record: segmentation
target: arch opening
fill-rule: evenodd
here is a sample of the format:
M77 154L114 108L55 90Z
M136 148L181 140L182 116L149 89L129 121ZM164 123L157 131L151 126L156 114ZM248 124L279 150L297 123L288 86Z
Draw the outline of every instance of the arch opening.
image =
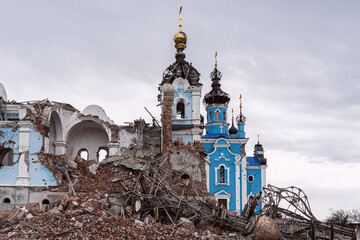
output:
M14 164L13 159L13 149L11 148L2 148L1 146L0 151L0 167L3 166L12 166Z
M8 198L4 198L3 201L4 204L11 204L11 200Z
M50 122L49 144L49 153L52 154L57 154L55 143L55 141L63 141L63 133L62 124L59 116L57 112L55 112L55 111L51 113Z
M108 152L108 148L104 147L100 147L97 153L97 158L99 163L109 156Z
M73 161L77 155L81 156L85 159L98 161L98 155L99 149L108 149L105 147L103 147L108 145L109 138L107 133L101 124L93 121L84 121L79 123L78 123L71 128L68 134L67 139L68 148L67 151L68 161ZM80 150L87 150L87 157L85 153L80 153ZM83 154L83 156L80 155Z
M177 103L176 108L176 118L184 119L185 117L185 106L183 102L181 101Z

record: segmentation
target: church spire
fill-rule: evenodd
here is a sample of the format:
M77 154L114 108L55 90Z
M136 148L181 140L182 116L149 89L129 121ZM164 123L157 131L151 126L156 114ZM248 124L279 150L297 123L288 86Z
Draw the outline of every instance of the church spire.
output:
M240 113L238 117L237 118L237 122L238 124L245 123L246 121L246 117L243 115L242 110L242 97L241 93L239 98L240 102Z
M232 124L230 129L229 130L229 134L237 134L237 129L234 125L234 109L232 109Z
M183 32L182 31L182 6L180 7L179 18L180 18L179 25L179 29L178 33L174 36L175 48L176 48L178 53L182 53L183 51L186 47L187 38L185 33Z
M230 95L225 92L221 89L221 86L220 81L222 77L222 73L217 69L217 52L215 52L215 67L213 71L210 75L212 82L212 86L211 84L212 90L208 93L206 94L204 98L204 105L207 106L211 104L228 104L230 100Z

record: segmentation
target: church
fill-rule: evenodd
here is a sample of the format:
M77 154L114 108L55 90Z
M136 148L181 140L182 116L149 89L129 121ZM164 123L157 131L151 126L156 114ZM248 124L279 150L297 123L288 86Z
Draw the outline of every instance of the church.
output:
M236 119L236 127L234 123L233 109L232 111L231 126L228 122L228 105L230 101L230 95L221 89L221 83L222 73L218 70L217 57L217 52L215 55L215 68L210 74L212 90L204 96L203 101L207 113L205 125L204 118L200 113L202 83L200 83L200 75L196 68L186 61L184 51L186 47L187 39L186 34L182 31L181 14L180 9L180 19L179 30L174 37L175 47L177 51L175 56L176 61L165 70L162 81L159 88L160 92L160 101L164 96L164 92L173 92L173 102L171 108L171 118L172 140L180 138L186 143L191 143L195 141L201 141L207 154L206 175L206 183L208 191L214 195L219 204L223 204L227 209L241 213L249 197L261 191L266 184L266 175L267 161L264 155L264 150L258 139L258 143L254 146L254 156L246 156L245 146L249 139L246 138L245 127L246 118L242 111L242 97L240 94L240 112Z
M162 127L155 120L152 127L141 118L126 126L117 125L99 105L90 105L81 111L69 104L47 100L19 102L8 99L4 85L0 84L0 209L10 209L31 202L39 202L43 206L54 203L63 193L59 187L70 179L69 173L78 167L79 159L86 161L91 174L96 175L96 170L103 159L122 155L130 149L136 152L137 157L152 159L160 155L172 151L172 170L178 172L182 178L188 178L202 183L218 202L231 211L241 213L249 197L261 191L266 183L266 173L267 163L262 146L258 140L254 150L254 156L246 156L245 146L248 141L245 132L246 118L242 111L242 99L240 94L239 113L235 122L232 110L231 125L228 121L228 105L231 97L221 87L222 74L218 68L216 53L215 58L215 67L210 75L211 91L202 97L202 89L203 85L200 81L200 73L191 63L187 62L185 52L188 37L182 30L180 9L180 19L179 30L173 38L176 50L175 62L166 69L159 87L158 99L162 108ZM196 157L190 151L182 150L174 153L172 140L181 140L187 144L201 147L207 156ZM200 115L202 102L206 110L206 117Z

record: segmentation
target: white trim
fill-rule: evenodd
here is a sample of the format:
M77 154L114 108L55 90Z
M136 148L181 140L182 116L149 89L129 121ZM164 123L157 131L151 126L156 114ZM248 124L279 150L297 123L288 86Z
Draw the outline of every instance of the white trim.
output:
M235 138L237 139L231 138L233 139L226 139L227 140L229 144L246 144L248 142L249 138ZM202 143L214 143L218 140L220 139L224 139L226 138L202 138Z
M178 87L178 83L179 85L180 83L184 85L184 92L188 89L190 85L188 81L185 79L180 77L176 79L175 79L172 84L174 89L177 91Z
M261 166L247 166L247 169L261 169Z
M175 99L173 103L174 103L175 109L177 104L177 103L181 101L183 101L184 105L185 103L187 105L191 102L189 101L185 98L182 96L182 94L180 94L180 96Z
M267 165L262 165L261 168L261 188L263 189L266 185L266 171Z
M223 154L222 152L221 155L219 158L213 160L218 161L220 161L220 159L224 159L226 161L230 161L230 159L227 159Z
M209 170L211 162L210 163L209 156L206 156L205 158L206 164L205 162L206 177L206 185L208 193L210 191L209 180Z
M242 180L242 209L244 208L247 201L247 170L247 164L246 157L243 157L242 160L242 170L241 174Z
M218 200L221 199L226 199L227 201L227 209L229 209L229 205L231 194L225 191L225 190L221 190L213 194L218 204ZM225 193L227 195L218 195L221 193Z
M215 186L222 185L230 186L230 168L228 168L224 165L226 164L221 164L217 167L215 167L215 180L214 184ZM224 168L225 171L226 169L227 176L225 176L225 178L227 177L227 181L226 183L222 183L218 182L218 179L217 172L220 168L222 165Z
M241 155L233 153L230 149L230 145L228 139L222 138L218 138L220 139L216 139L216 141L214 145L214 150L210 153L208 154L209 156L215 153L218 147L224 147L224 148L226 147L228 151L231 155L235 156L235 159L238 155L241 159ZM217 144L218 140L219 142L220 140L224 140L228 143L226 144ZM203 140L202 143L204 143Z
M241 203L240 194L240 168L241 162L239 161L235 161L234 163L235 167L235 171L236 185L236 212L240 214L240 201Z

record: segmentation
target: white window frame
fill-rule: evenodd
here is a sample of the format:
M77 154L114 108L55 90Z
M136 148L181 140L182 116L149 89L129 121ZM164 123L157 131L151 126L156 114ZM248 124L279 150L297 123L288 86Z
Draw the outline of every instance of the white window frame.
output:
M221 185L230 186L230 168L226 167L225 164L221 164L217 167L215 167L215 186ZM220 169L221 166L224 166L225 171L226 169L227 176L225 176L225 178L227 177L227 182L225 183L220 183L218 178L218 174L217 174Z

